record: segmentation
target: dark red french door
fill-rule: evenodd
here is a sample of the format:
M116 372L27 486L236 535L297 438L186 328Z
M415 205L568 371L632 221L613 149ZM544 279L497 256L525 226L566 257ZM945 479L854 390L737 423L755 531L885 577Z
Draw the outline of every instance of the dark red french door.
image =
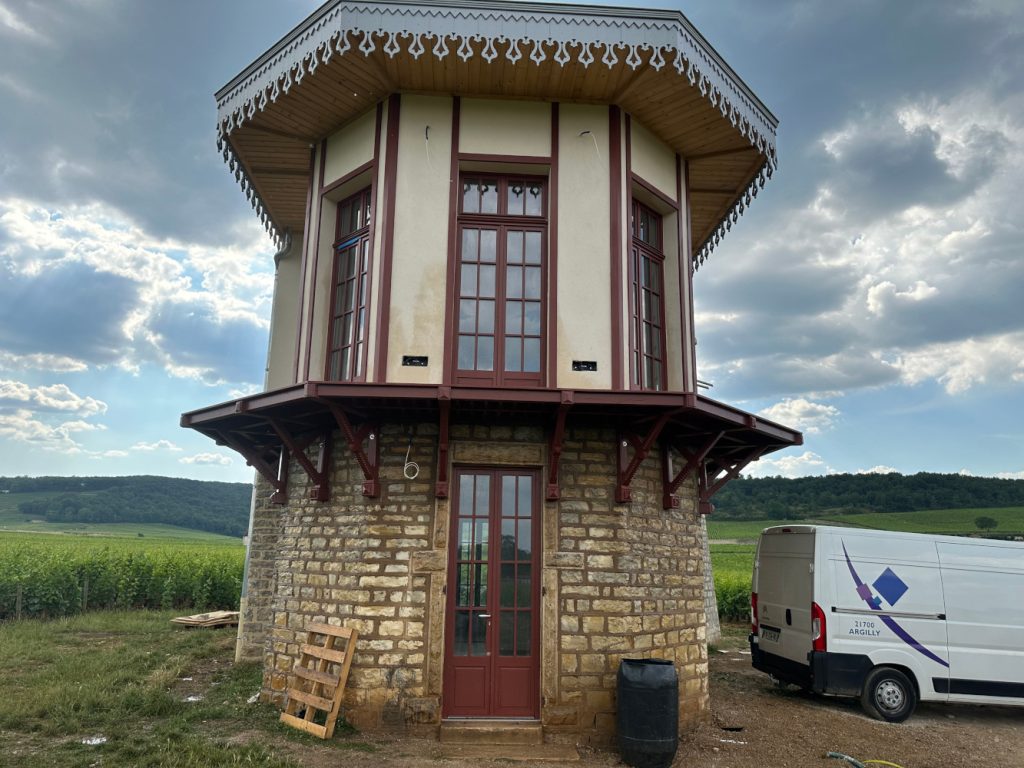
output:
M455 472L448 577L443 714L447 717L506 717L535 718L539 716L539 494L539 475L529 470L460 469Z

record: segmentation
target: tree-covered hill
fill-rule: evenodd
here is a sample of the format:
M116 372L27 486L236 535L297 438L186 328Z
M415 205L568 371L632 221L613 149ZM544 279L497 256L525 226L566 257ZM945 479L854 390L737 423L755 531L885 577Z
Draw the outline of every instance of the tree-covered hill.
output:
M1024 480L999 479L951 474L919 473L912 475L890 474L842 474L796 478L740 478L729 483L713 498L718 518L794 520L827 515L864 512L898 512L933 509L1005 507L1024 505Z
M18 504L18 511L28 517L57 522L99 523L160 523L240 537L246 533L252 486L248 484L204 481L154 476L122 477L28 477L0 478L0 490L15 494L39 494L40 498L29 498Z

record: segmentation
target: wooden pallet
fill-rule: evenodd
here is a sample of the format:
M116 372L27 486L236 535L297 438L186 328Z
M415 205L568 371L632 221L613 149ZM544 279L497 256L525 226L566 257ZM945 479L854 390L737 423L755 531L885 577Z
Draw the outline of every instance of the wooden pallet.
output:
M323 739L331 738L334 731L358 635L357 630L312 622L307 628L308 632L307 642L300 645L300 659L293 668L292 686L288 689L285 710L281 713L280 721ZM314 721L318 712L325 712L326 718L322 725ZM337 647L336 643L345 640L344 649Z
M213 612L188 616L172 618L170 622L185 626L196 627L212 627L237 625L239 620L239 612L235 611L216 611Z

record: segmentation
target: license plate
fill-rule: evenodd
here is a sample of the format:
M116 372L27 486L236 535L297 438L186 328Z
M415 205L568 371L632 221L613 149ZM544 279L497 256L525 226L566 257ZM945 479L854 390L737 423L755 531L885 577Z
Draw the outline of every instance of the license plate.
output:
M769 642L778 643L780 636L780 630L774 628L762 626L759 633L760 639Z

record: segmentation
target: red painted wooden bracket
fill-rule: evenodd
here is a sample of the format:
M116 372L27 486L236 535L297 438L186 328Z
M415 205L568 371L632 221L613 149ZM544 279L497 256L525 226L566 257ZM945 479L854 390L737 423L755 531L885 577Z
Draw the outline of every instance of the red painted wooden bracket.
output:
M714 510L714 506L711 502L711 497L731 480L737 477L746 466L760 457L767 450L766 446L754 449L731 465L722 464L720 460L716 461L716 466L709 476L707 466L709 462L705 461L701 463L701 471L698 477L699 504L700 514L709 514ZM725 474L720 476L718 474L724 470Z
M662 454L663 506L664 510L679 508L679 501L675 494L681 484L697 471L708 454L724 435L725 431L721 431L711 437L696 453L692 453L682 448L677 448L687 462L677 474L673 475L671 452L667 446Z
M236 436L222 431L216 431L217 442L227 446L244 457L248 466L252 466L274 489L270 502L282 505L286 503L289 458L287 448L282 445L279 451L276 470L252 445L247 444Z
M565 389L562 393L561 402L558 409L554 426L549 443L548 462L548 474L545 497L549 501L557 501L560 497L560 489L558 481L559 466L564 444L566 417L574 402L573 392Z
M616 503L628 503L631 499L631 493L630 484L640 466L649 453L664 427L677 410L667 411L659 416L645 437L641 438L635 435L625 434L620 435L617 454L617 482L615 492ZM633 458L627 461L628 457L628 447L631 443L634 448Z
M438 447L437 470L435 486L435 498L448 498L449 494L448 468L450 447L449 442L449 429L451 402L449 388L443 387L439 393L439 428Z
M357 430L353 428L345 412L333 402L321 400L334 417L346 441L364 476L362 495L371 498L377 498L380 493L379 470L379 453L376 427L364 425ZM367 449L363 448L363 442L367 442Z
M325 432L322 437L316 465L311 462L305 452L306 448L316 440L318 436L308 436L302 439L295 439L279 421L266 415L265 419L308 476L312 484L309 493L309 498L316 501L324 502L329 500L330 496L329 492L328 467L330 452L330 431Z

